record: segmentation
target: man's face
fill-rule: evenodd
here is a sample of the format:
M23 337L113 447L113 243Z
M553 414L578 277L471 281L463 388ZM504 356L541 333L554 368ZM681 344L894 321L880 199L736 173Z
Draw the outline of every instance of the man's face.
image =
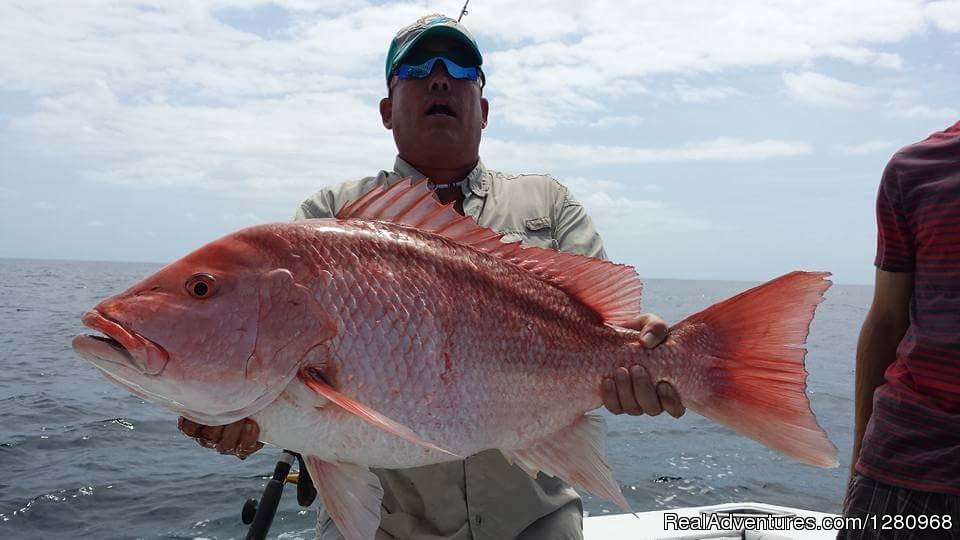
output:
M383 125L392 130L399 154L412 163L437 167L458 167L471 164L477 160L482 129L487 125L488 101L481 96L479 82L466 79L455 79L448 74L442 62L437 62L428 78L399 80L395 77L391 78L391 96L382 100L380 106ZM455 41L441 38L426 38L404 57L403 63L417 65L435 56L444 56L463 66L471 65L462 45Z

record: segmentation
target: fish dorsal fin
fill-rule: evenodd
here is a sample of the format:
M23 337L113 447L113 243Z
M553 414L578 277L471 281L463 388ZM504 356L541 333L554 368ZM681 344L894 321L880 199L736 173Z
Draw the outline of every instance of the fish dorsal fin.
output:
M639 315L642 285L633 267L584 256L531 246L523 247L519 242L505 243L501 241L503 235L493 230L479 225L472 219L456 212L450 204L444 205L435 199L432 191L426 188L426 179L413 183L406 178L388 187L377 186L343 208L337 215L337 219L359 219L389 222L439 234L454 241L515 264L568 293L594 310L608 324L623 325Z

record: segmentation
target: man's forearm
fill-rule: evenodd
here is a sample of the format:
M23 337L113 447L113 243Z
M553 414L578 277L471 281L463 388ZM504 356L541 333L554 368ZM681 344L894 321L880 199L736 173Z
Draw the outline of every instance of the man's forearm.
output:
M906 330L902 323L886 322L871 312L865 321L859 337L856 358L855 387L855 429L851 470L852 475L859 456L863 436L872 413L873 392L884 382L884 372L896 360L896 350Z

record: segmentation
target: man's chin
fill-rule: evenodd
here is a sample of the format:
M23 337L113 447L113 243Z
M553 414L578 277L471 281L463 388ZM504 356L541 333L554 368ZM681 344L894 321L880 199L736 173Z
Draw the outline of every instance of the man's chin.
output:
M458 117L452 115L444 114L433 114L429 115L425 115L425 120L429 122L459 122Z
M432 125L421 125L415 131L398 138L395 132L395 140L400 156L414 166L434 168L457 168L468 162L474 162L477 158L480 138L478 133L475 137L461 129L452 126Z
M426 122L421 125L418 135L419 140L430 139L434 139L438 142L445 141L444 144L448 144L452 145L452 142L445 142L452 140L465 140L464 128L454 120L448 121Z

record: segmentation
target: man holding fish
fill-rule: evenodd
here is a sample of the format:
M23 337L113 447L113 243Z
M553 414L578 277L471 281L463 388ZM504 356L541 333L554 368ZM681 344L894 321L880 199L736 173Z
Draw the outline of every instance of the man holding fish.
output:
M806 393L805 344L814 313L831 283L826 272L793 271L715 304L672 325L657 347L666 323L640 311L642 284L633 267L551 248L569 246L600 256L602 251L583 211L562 187L543 176L510 177L485 170L476 155L486 114L479 54L471 67L472 39L445 17L428 17L399 34L388 57L388 98L380 104L385 126L394 130L400 153L396 171L318 194L303 205L297 216L337 216L255 225L216 239L92 307L80 319L94 334L75 335L72 348L113 383L185 417L182 428L224 451L257 449L252 432L257 440L300 453L333 527L321 521L322 534L356 540L390 537L505 538L580 537L581 503L557 478L631 511L606 458L606 422L593 412L605 404L616 412L684 411L672 396L703 416L811 466L836 467L836 449L817 422ZM426 41L420 57L407 57L417 37L440 25L436 38L456 38L467 50L456 59L436 57ZM434 176L434 181L396 181L405 173ZM427 142L412 145L406 134L423 132ZM522 480L508 461L537 481ZM459 144L442 152L444 138ZM439 51L460 50L440 42ZM338 197L360 197L345 205Z
M295 219L329 218L376 186L390 186L406 177L427 178L438 199L481 224L505 235L504 240L605 259L602 242L586 212L564 187L547 175L509 175L487 169L478 157L481 134L487 123L489 103L482 93L485 82L481 53L469 32L459 22L441 15L429 15L401 30L391 42L386 61L387 96L379 102L383 126L392 131L399 154L391 171L321 190L298 207ZM575 491L558 479L541 473L536 479L507 461L499 450L487 450L460 460L409 469L375 470L384 490L380 536L464 539L473 538L581 538L582 504ZM640 365L618 369L602 382L603 405L613 414L658 415L664 410L676 418L686 412L674 388L664 381L656 385ZM225 426L205 426L180 418L180 429L204 446L244 458L260 448L258 425L248 418ZM640 331L644 345L654 347L667 336L667 324L657 315L644 314L623 326ZM317 523L320 538L341 538L329 516L322 509Z

